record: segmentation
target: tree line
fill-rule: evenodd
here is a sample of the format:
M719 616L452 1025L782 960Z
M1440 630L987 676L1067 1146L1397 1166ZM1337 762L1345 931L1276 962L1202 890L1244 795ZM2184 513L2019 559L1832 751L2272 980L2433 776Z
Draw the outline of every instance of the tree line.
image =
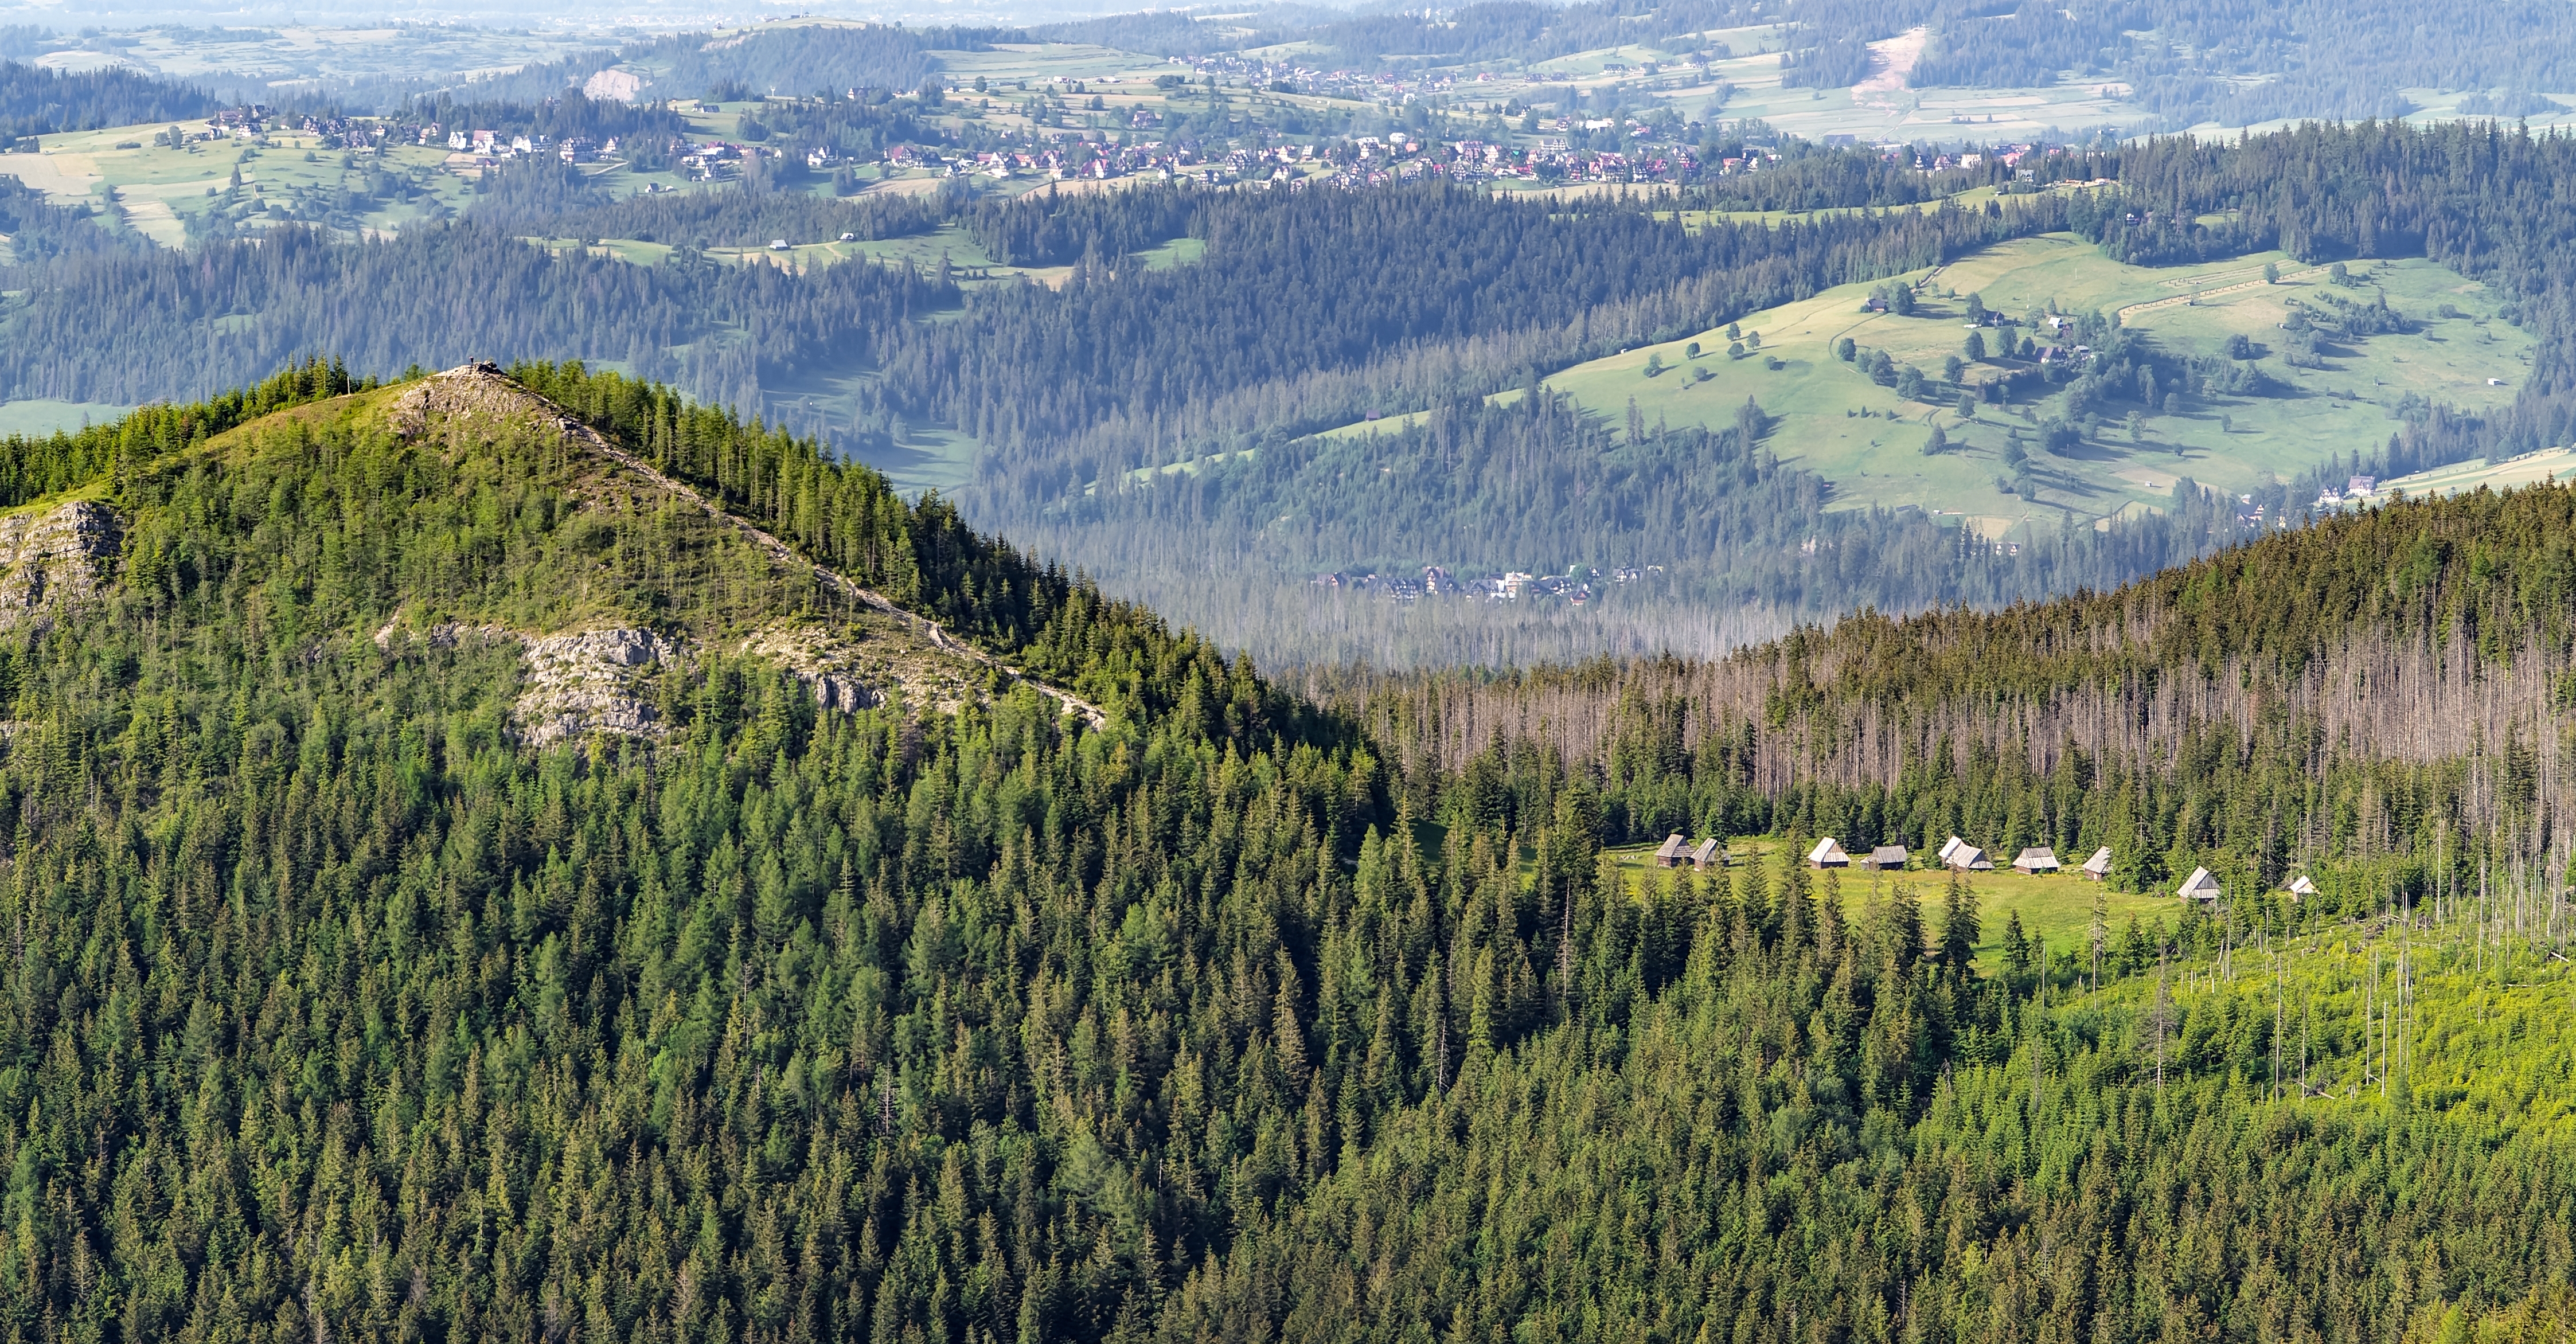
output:
M83 72L68 72L11 60L0 60L0 149L14 146L21 138L142 123L202 120L215 109L214 98L203 89L162 80L119 65Z

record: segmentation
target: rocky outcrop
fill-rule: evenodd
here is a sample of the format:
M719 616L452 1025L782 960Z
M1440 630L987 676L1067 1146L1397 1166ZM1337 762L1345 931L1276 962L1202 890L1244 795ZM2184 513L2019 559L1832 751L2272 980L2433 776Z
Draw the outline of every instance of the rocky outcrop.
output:
M438 624L404 637L397 619L375 632L376 645L393 652L400 643L447 650L473 645L508 644L519 650L527 682L513 707L513 737L526 744L539 747L598 734L655 740L669 731L654 705L653 681L692 654L689 645L645 629L619 627L540 636L495 625ZM772 627L737 646L739 651L780 665L813 693L822 709L846 713L879 706L886 698L865 679L869 669L855 656L859 643L815 627Z
M856 641L815 627L780 627L767 628L743 643L743 652L775 661L810 690L822 708L847 713L883 704L883 696L868 683Z
M497 365L485 363L468 365L420 380L396 397L390 413L395 431L410 439L426 432L433 417L456 417L504 421L533 427L546 426L569 435L587 435L587 430L579 422L509 378Z
M855 709L878 703L870 686L900 685L909 699L947 711L975 695L988 676L1031 687L1098 728L1107 722L1099 707L1020 672L990 654L953 638L941 627L831 569L806 560L777 537L738 516L596 432L573 415L510 378L494 364L465 365L419 381L398 395L390 413L394 429L407 437L421 436L440 418L493 421L557 435L623 470L624 484L662 492L699 509L769 556L784 571L808 576L848 604L854 625L874 625L870 642L904 646L857 660L856 667L838 667L780 650L781 660L809 685L828 708ZM812 646L810 631L789 643Z
M513 736L526 744L541 746L597 733L651 739L667 732L650 698L651 680L684 655L684 646L646 629L616 628L539 636L494 625L439 624L403 637L396 619L374 633L374 643L391 652L400 644L416 643L434 649L454 649L474 644L509 644L519 650L527 681L513 708Z
M660 736L665 730L645 693L647 680L680 655L680 647L649 630L609 629L524 639L529 684L514 707L522 739L537 746L598 733L647 738Z
M79 500L43 513L20 513L0 517L0 629L48 619L59 609L95 595L111 578L121 542L117 516L102 504Z

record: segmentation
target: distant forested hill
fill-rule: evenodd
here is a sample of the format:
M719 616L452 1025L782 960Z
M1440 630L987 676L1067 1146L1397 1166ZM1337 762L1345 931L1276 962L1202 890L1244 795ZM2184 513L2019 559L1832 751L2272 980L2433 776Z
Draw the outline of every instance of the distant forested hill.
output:
M0 61L0 146L26 136L144 123L201 120L214 109L214 97L201 89L173 83L120 67L70 73L13 61Z
M989 35L950 29L915 29L879 23L861 26L821 25L754 31L714 42L702 35L679 35L620 49L619 59L653 68L656 91L671 96L698 96L729 100L766 95L840 94L855 86L909 91L940 69L934 50L975 50Z
M495 231L470 225L413 229L397 241L348 247L295 227L275 229L259 242L212 243L193 255L166 251L79 257L54 263L4 320L12 339L0 353L0 385L12 396L130 403L210 389L248 369L323 347L376 371L453 364L475 357L538 349L679 374L728 401L756 405L761 365L777 374L806 360L864 366L880 356L874 347L904 315L954 301L954 291L921 274L868 266L837 267L803 280L767 267L742 268L702 261L647 268L576 254L548 255ZM199 351L184 370L161 364L161 353L184 346Z
M1437 670L1406 677L1316 669L1307 690L1372 720L1424 770L1458 770L1504 735L1608 773L1614 839L1657 839L1667 830L1796 831L1919 846L1959 832L2007 854L2032 843L2083 853L2105 844L2134 857L2138 883L2180 878L2205 850L2225 849L2267 883L2286 881L2289 864L2374 824L2376 847L2428 851L2439 827L2485 832L2528 853L2567 844L2576 804L2562 730L2576 648L2576 489L2553 488L2389 505L2233 548L2118 589L1977 613L1850 617L1721 661L1646 661L1485 677ZM2462 789L2475 793L2432 807L2405 791Z
M2206 0L2079 0L2071 4L1994 4L1979 0L1897 0L1891 3L1809 0L1789 12L1784 80L1792 87L1850 87L1872 73L1869 43L1926 27L1930 42L1907 78L1914 88L2048 86L2065 79L2120 82L2169 129L2206 122L2243 126L2285 118L2355 119L2404 115L2407 89L2576 92L2576 38L2551 0L2435 8L2368 0L2312 0L2266 9ZM1489 0L1430 16L1400 13L1326 17L1284 9L1234 19L1258 31L1240 47L1302 41L1324 48L1330 65L1367 69L1383 64L1444 66L1553 57L1647 42L1669 50L1696 49L1706 34L1782 23L1785 11L1757 0L1596 0L1559 7ZM1123 15L1078 29L1087 41L1130 35L1140 51L1197 55L1216 47L1211 34Z
M1223 193L1190 203L1178 219L1154 191L1128 193L1047 244L1046 256L1070 261L1088 252L1104 262L1059 291L1026 287L976 297L968 323L918 328L895 366L919 407L994 444L987 472L1039 465L1041 479L1011 488L1054 492L1092 447L1081 436L1097 430L1117 437L1111 451L1141 455L1260 425L1332 426L1376 407L1361 380L1397 381L1389 365L1438 355L1495 390L1528 371L1683 333L1824 287L1903 271L1996 240L2065 226L2069 207L2060 197L2035 198L2028 208L1834 217L1781 225L1718 223L1694 231L1632 203L1518 203L1444 185L1402 190ZM1209 243L1201 261L1185 268L1108 273L1117 248L1178 225ZM1420 381L1397 393L1413 406L1470 384ZM1057 207L1035 200L1000 214L1024 220ZM1154 228L1115 230L1109 220L1139 216ZM1003 220L978 219L987 236L1012 236Z

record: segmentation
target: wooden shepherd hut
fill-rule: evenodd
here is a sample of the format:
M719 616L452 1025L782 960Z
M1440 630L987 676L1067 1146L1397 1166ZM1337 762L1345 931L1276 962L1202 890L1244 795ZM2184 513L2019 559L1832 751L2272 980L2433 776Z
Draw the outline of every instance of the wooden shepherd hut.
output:
M2025 875L2033 875L2044 872L2059 872L2060 864L2052 848L2035 846L2022 848L2013 862L2014 870Z

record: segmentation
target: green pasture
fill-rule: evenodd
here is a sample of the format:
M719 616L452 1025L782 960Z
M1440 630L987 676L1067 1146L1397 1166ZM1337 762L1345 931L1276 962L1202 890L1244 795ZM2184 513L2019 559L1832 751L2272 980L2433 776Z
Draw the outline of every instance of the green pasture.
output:
M244 213L243 227L254 230L286 218L313 219L312 203L353 189L364 193L371 168L408 182L417 190L410 200L371 200L355 213L361 228L395 232L430 214L454 214L471 203L471 183L446 168L446 149L396 144L381 152L322 149L317 138L280 134L261 144L240 140L192 140L177 148L152 142L168 128L166 122L43 137L44 153L0 158L0 174L12 175L60 203L89 202L106 210L113 225L138 232L167 247L184 244L189 218L217 208ZM192 135L204 128L193 121L181 127ZM230 186L236 169L244 184Z
M2069 869L2061 874L2026 876L2005 869L1969 875L1969 884L1977 900L1980 920L1979 959L1990 965L1998 960L2007 923L2017 913L2025 933L2043 939L2051 954L2086 945L2096 899L2104 902L2109 929L2116 938L2133 918L2151 930L2159 919L2170 929L2183 917L2182 902L2171 895L2126 893L2084 879L2072 871L2084 856L2060 856ZM1949 873L1931 866L1884 873L1857 867L1808 873L1818 894L1838 894L1847 913L1857 915L1870 901L1908 890L1922 904L1928 931L1938 934ZM1777 837L1739 837L1729 841L1730 876L1758 864L1776 879L1784 859L1793 859L1787 840ZM1653 865L1654 844L1605 850L1638 885L1663 878L1667 871ZM1917 865L1929 865L1931 854L1916 854Z
M1548 385L1601 414L1622 419L1632 398L1647 424L1730 426L1748 396L1771 417L1770 449L1831 479L1837 508L1910 506L1960 518L1990 537L2166 507L2178 476L2234 493L2385 442L2400 404L2408 396L2479 410L2508 403L2528 363L2533 339L2496 316L2500 301L2481 286L2424 260L2363 263L2344 287L2275 252L2193 267L2123 266L2080 240L2062 235L2014 241L1908 278L1923 285L1914 315L1864 312L1870 285L1846 285L1739 321L1761 344L1734 358L1723 328L1581 364L1550 377ZM1943 357L1963 350L1965 295L1974 292L2045 344L2055 339L2027 325L2036 310L2111 312L2138 304L2171 303L2127 318L2162 351L2181 358L2223 355L2229 335L2244 335L2267 350L2258 364L2283 390L2279 396L2178 397L2172 414L2145 417L2134 441L2125 422L2105 422L2063 459L2038 452L2038 424L2064 411L2062 391L1959 417L1956 386L1941 382ZM2319 368L2291 368L2281 324L2294 300L2322 312L2327 291L2364 305L2382 294L2423 329L2350 341ZM1833 353L1844 337L1925 371L1926 400L1906 401ZM1997 484L2014 430L2032 453L2035 499L2004 492ZM1395 431L1411 418L1395 416L1332 430L1337 436ZM1968 385L1998 376L2011 365L1995 358L1962 373ZM1937 457L1923 453L1937 424L1949 442ZM2261 284L2264 263L2280 265L2285 283Z
M2576 482L2576 448L2553 447L2522 454L2500 462L2473 461L2414 474L2381 483L2382 493L2415 496L2430 494L2447 495L2472 492L2478 489L2508 490L2536 484Z
M979 74L989 80L1030 81L1033 91L1041 81L1060 79L1093 80L1110 76L1122 82L1100 92L1136 91L1121 88L1130 79L1142 80L1149 90L1153 77L1176 70L1159 58L1093 44L1067 43L996 43L987 51L941 51L940 69L951 84L970 85Z
M885 474L898 491L911 496L930 490L953 492L970 481L981 442L951 427L910 421L892 444L857 449L852 456ZM820 416L836 428L852 424L859 408L861 389L879 376L871 370L828 373L807 373L780 381L763 381L764 412L774 419Z
M1151 269L1170 269L1196 261L1204 255L1206 244L1204 239L1183 237L1135 254L1135 258Z

